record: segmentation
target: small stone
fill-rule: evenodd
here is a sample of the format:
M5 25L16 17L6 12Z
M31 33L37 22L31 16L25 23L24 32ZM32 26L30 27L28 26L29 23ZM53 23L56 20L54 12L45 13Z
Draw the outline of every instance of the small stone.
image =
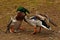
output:
M49 39L53 39L53 37L49 37Z
M60 33L60 31L57 32Z

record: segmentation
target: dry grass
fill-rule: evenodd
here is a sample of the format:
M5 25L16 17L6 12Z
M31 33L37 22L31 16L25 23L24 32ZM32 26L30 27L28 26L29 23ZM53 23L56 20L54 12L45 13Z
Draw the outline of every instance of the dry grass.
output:
M26 33L25 31L20 33L12 34L6 34L2 32L0 32L1 33L0 36L0 40L59 40L60 38L59 39L60 35L59 37L60 33L60 0L0 0L0 29L4 31L6 30L6 27L11 15L15 15L16 14L16 10L18 6L23 6L28 9L31 13L31 15L35 13L35 10L41 11L39 12L45 14L46 14L59 26L55 28L55 27L51 25L54 31L55 29L55 32L48 31L50 32L46 31L48 30L43 30L43 28L41 33L37 33L36 35L32 35L29 33L32 33L27 31ZM33 28L24 22L23 21L22 27L23 25L26 29L27 30L32 30ZM33 8L35 8L35 9L34 11ZM24 25L24 23L25 23L25 24Z

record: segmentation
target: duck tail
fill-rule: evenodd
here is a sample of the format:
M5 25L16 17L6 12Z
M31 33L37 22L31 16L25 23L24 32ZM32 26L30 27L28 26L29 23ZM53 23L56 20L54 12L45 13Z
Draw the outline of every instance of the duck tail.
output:
M48 16L49 15L45 15L45 16L49 21L52 25L57 26L57 24L52 21Z
M56 27L57 25L58 24L54 23L50 18L49 21L49 22Z

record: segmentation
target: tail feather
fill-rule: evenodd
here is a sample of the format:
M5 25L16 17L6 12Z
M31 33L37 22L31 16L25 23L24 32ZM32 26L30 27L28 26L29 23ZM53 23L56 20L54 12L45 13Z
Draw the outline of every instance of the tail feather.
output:
M56 27L58 25L52 21L51 20L50 18L49 21L49 22Z
M52 21L48 16L47 14L46 17L52 25L57 26L57 24Z
M42 23L42 27L44 27L46 29L50 30L50 26L46 24L46 22L42 20L41 19Z
M51 27L47 27L43 25L41 25L42 27L48 30L51 30Z

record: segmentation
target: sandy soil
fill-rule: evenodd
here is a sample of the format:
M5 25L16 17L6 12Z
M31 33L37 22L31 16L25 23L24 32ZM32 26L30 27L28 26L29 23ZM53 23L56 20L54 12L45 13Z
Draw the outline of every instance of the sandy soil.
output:
M15 0L14 1L12 0L0 0L0 40L60 40L60 0L52 0L54 1L50 0L17 0L19 1ZM19 5L23 6L28 9L31 13L31 16L33 13L34 15L36 10L43 14L46 14L51 18L53 22L57 24L59 26L56 27L50 24L51 28L52 26L52 31L48 31L48 30L42 28L42 31L41 32L34 35L30 34L33 32L33 27L24 22L23 21L22 25L25 29L25 31L22 31L18 33L5 33L6 29L6 27L10 18L11 15L15 15L16 13L16 8L19 6L21 6ZM35 8L35 10L32 9Z

